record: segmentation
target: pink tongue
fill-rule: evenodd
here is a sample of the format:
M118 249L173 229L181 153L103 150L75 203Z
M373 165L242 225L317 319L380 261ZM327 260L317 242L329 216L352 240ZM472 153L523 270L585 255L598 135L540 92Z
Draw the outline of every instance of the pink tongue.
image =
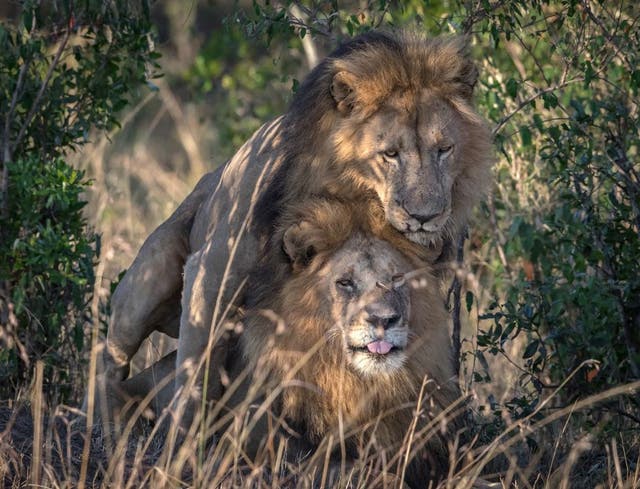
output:
M374 341L366 345L368 349L371 353L382 354L386 354L392 349L393 345L390 343L383 340L377 340L379 341Z

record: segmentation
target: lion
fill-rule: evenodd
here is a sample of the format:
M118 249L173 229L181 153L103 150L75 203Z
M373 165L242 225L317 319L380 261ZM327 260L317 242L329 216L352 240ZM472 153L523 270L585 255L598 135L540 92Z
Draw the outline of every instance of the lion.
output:
M423 487L445 475L449 464L447 444L460 428L458 418L452 414L462 408L449 335L449 316L437 281L424 258L424 249L379 223L381 215L370 213L368 204L357 205L319 199L299 205L282 217L283 251L291 264L288 272L277 265L278 257L265 259L255 272L246 294L247 308L235 363L265 381L265 393L283 391L274 403L275 416L299 433L291 456L296 459L317 447L331 435L339 439L340 426L345 434L346 455L357 459L362 448L374 440L376 457L383 450L390 465L387 469L400 476L404 460L402 445L413 430L412 461L407 468L406 481L411 487ZM247 453L254 455L269 436L267 422L249 435ZM232 410L242 399L232 399L227 403ZM246 396L246 388L239 395Z
M114 292L105 351L97 369L95 396L86 396L85 410L92 401L106 415L117 409L116 386L128 376L131 359L149 333L158 330L178 338L177 362L176 367L175 391L190 390L182 422L188 426L204 396L215 401L220 395L219 381L213 373L205 386L203 360L211 357L210 373L219 370L219 359L207 354L217 342L218 325L243 302L245 281L268 246L281 241L281 210L313 196L327 196L347 201L364 199L372 206L382 208L387 223L410 241L424 248L431 262L448 260L452 241L465 226L473 208L490 186L491 138L485 122L474 110L472 96L478 73L464 38L426 38L415 33L372 31L346 41L312 70L299 87L287 112L259 129L226 164L204 177L176 211L149 236Z

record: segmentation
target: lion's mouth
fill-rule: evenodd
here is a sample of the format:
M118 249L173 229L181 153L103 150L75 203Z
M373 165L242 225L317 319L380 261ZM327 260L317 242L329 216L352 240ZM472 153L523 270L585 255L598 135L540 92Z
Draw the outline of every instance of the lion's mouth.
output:
M439 235L440 234L424 230L410 231L409 229L405 229L403 233L407 239L423 246L431 247L435 245L439 239Z
M384 340L376 340L362 346L358 346L350 345L349 348L353 353L363 353L368 354L374 356L383 356L389 354L393 352L402 350L403 348L395 345Z

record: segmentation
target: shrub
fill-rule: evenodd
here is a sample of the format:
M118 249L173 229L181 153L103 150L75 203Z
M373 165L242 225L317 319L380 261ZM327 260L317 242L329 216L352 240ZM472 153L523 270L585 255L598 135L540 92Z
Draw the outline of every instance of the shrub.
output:
M150 41L150 22L145 0L137 7L125 0L118 0L106 3L92 0L76 6L69 2L54 5L47 2L24 1L14 22L4 21L0 24L0 198L0 337L5 347L0 352L0 396L10 396L31 378L30 368L34 359L45 359L49 400L65 401L71 394L71 370L79 369L84 338L84 323L91 320L90 300L94 282L93 267L99 253L99 241L82 216L82 193L88 184L83 175L65 163L65 156L86 143L93 128L108 130L118 126L118 112L127 104L131 93L148 79L156 54Z

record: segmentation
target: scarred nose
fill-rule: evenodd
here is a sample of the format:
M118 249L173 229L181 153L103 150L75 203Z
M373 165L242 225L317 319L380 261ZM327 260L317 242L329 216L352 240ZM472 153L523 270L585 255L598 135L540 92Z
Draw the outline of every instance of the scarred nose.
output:
M404 210L410 217L418 222L421 226L428 223L433 220L441 216L445 210L444 206L440 211L428 213L413 212L410 205L409 206L405 200L400 201L396 200L396 203L401 206Z

